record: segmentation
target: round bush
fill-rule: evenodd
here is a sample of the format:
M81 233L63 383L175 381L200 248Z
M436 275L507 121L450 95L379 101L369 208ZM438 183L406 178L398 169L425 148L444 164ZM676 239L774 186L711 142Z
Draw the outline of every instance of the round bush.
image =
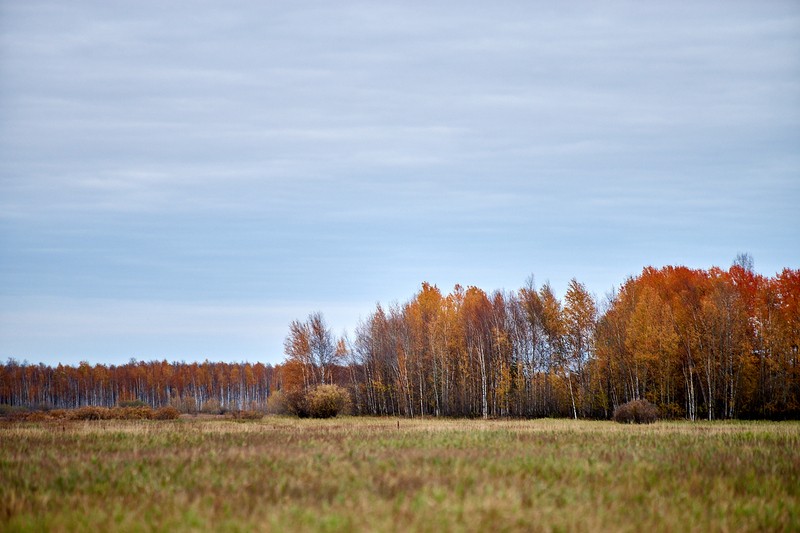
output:
M319 385L307 394L307 404L309 415L315 418L328 418L335 417L346 410L350 402L349 394L347 390L337 385Z
M647 400L634 400L619 406L615 411L613 416L613 420L620 423L635 423L639 424L655 422L658 418L658 408Z
M174 407L170 406L166 406L158 409L154 412L153 417L157 420L171 420L178 419L180 415L179 410Z
M286 415L290 413L290 411L287 399L283 392L279 390L274 390L269 396L267 400L266 410L267 414L276 415Z
M289 413L301 418L305 418L311 416L309 408L308 399L309 394L302 390L296 389L294 390L288 390L284 392L284 396L287 408Z

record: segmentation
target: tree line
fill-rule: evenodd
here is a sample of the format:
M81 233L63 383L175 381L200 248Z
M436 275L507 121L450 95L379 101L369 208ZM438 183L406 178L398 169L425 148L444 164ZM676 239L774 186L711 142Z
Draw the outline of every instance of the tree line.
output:
M85 361L76 366L29 365L10 359L0 369L0 404L38 408L68 409L88 406L111 407L132 402L140 402L155 408L170 405L184 412L218 412L228 410L246 410L264 408L277 380L274 366L260 363L194 363L158 361L134 361L121 365L91 365Z
M599 303L575 278L570 282L563 299L558 298L549 283L537 288L531 280L519 291L486 293L481 288L456 286L448 295L426 282L409 301L386 308L380 304L356 329L353 340L333 338L319 313L292 324L285 348L287 359L281 368L281 386L286 390L306 390L326 381L330 369L344 367L341 384L350 388L355 412L373 415L472 417L533 417L556 416L609 418L618 406L634 400L647 400L657 406L664 417L695 419L797 417L800 413L800 270L785 269L773 278L756 274L746 256L727 270L678 267L646 268Z
M336 338L320 312L291 324L284 345L286 360L281 364L131 362L125 365L33 366L11 360L0 368L0 404L65 408L89 405L110 406L135 399L155 407L171 405L184 412L267 409L270 399L308 393L321 385L338 385L348 389L353 414L376 415L468 417L539 417L610 418L616 408L632 400L646 400L658 406L662 416L692 419L800 417L800 270L785 269L772 278L756 274L746 256L727 269L647 268L600 301L573 278L561 300L548 283L537 287L531 279L521 290L488 293L479 288L456 286L448 295L427 282L407 303L377 306L349 337Z

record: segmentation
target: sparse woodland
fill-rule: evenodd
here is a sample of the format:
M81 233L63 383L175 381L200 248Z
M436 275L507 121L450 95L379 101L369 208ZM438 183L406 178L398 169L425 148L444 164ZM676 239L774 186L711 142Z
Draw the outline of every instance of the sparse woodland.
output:
M77 367L29 365L10 360L0 368L0 405L64 408L92 405L111 406L138 399L154 407L170 405L184 412L266 409L270 394L304 395L321 385L335 384L348 389L352 414L440 417L539 417L610 418L617 407L631 400L646 400L656 405L662 417L696 419L800 417L800 270L786 269L774 277L764 277L738 261L729 269L696 270L683 267L646 268L600 302L574 279L561 300L548 284L537 287L532 281L518 291L486 293L481 288L456 286L448 295L426 282L407 303L378 306L349 338L335 338L320 312L291 324L285 343L286 361L280 365L211 363L133 362L118 366L81 364Z

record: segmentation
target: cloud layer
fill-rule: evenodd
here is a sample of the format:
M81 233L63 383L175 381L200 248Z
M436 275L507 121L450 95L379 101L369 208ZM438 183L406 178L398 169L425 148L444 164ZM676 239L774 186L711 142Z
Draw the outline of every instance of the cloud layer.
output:
M353 309L356 303L407 298L424 279L448 288L456 282L492 288L517 288L531 272L561 288L574 275L600 294L649 263L728 264L738 251L750 251L765 274L798 263L800 173L800 10L794 2L711 2L699 4L581 3L563 6L515 1L492 7L479 3L232 2L139 3L122 7L101 2L10 1L0 6L0 277L0 308L17 326L0 330L0 355L37 359L74 351L67 336L34 345L20 332L54 328L73 305L92 313L86 299L110 300L130 314L148 315L147 302L167 301L181 309L285 307L286 302ZM286 317L268 318L260 328L230 330L229 341L254 357L277 362ZM164 316L160 345L187 356L194 344L180 350L185 323ZM126 340L115 353L163 353L156 342ZM86 358L102 358L113 346L113 337L103 349L86 349ZM335 327L353 327L351 315ZM213 320L197 319L199 332Z

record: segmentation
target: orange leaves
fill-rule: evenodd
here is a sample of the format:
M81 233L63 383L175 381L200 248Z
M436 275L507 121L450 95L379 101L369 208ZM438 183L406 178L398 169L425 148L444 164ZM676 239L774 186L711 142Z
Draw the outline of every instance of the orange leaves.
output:
M601 321L597 341L602 370L610 373L608 383L614 383L612 392L621 398L646 397L669 406L670 411L682 411L690 418L702 414L709 418L765 415L769 405L779 405L775 409L791 412L800 394L800 378L791 372L792 318L785 303L800 300L800 283L790 283L798 278L797 271L787 270L772 279L754 273L745 261L728 269L693 270L683 267L645 268L639 277L629 279L614 298Z
M289 361L299 366L303 377L304 388L322 384L331 383L333 367L348 352L343 340L335 340L323 317L322 312L311 313L304 323L296 320L291 323L289 333L284 342L284 349Z

